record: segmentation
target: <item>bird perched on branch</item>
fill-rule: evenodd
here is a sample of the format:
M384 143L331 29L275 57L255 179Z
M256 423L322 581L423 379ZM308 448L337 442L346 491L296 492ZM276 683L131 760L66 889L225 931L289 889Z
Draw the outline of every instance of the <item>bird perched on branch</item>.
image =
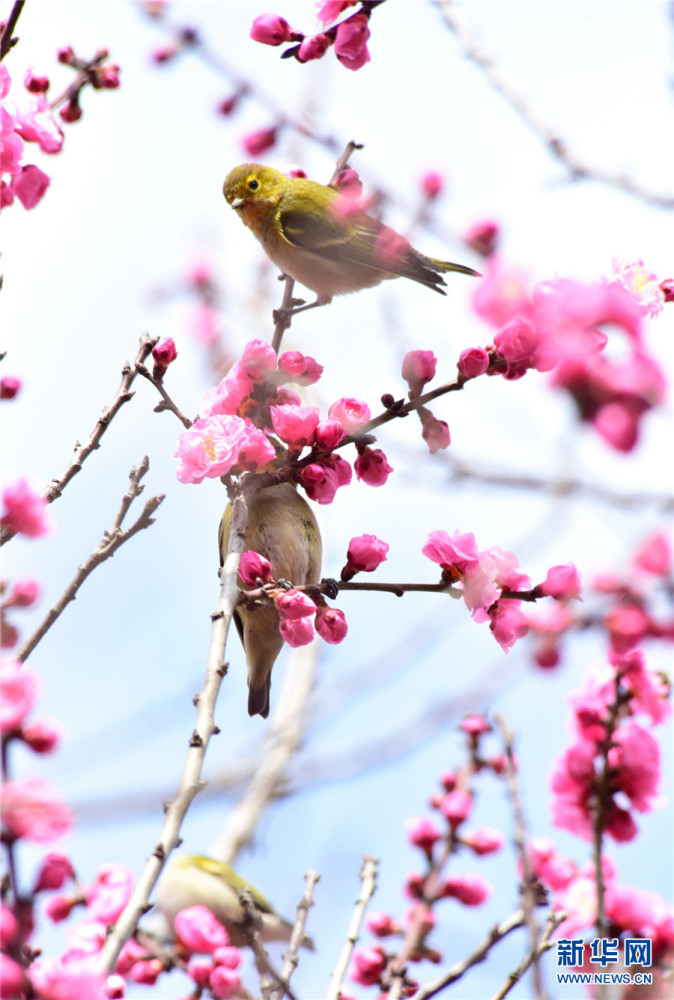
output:
M176 915L183 909L197 905L206 906L225 927L233 946L240 947L246 944L244 911L238 895L244 888L249 890L262 920L260 938L263 943L289 942L293 925L278 915L265 897L257 890L234 872L230 866L211 858L195 855L178 857L168 865L157 887L156 904L168 922L172 931ZM301 946L313 951L314 945L310 937L305 935Z
M258 490L249 501L246 549L257 552L271 562L274 581L285 580L296 586L320 582L322 545L318 524L312 510L293 484L287 482ZM261 605L251 610L239 605L234 614L234 619L245 650L248 667L248 715L260 714L265 719L268 715L272 668L284 642L279 630L279 613L273 605ZM220 561L223 566L230 536L232 509L228 503L222 518L219 535Z
M260 242L270 260L286 274L315 292L318 300L303 308L327 304L335 296L374 286L387 279L405 276L444 295L442 273L452 271L475 276L480 274L469 267L425 256L413 248L405 238L365 212L355 200L339 193L336 189L302 178L290 177L270 167L257 164L242 164L231 171L225 179L223 190L225 198Z

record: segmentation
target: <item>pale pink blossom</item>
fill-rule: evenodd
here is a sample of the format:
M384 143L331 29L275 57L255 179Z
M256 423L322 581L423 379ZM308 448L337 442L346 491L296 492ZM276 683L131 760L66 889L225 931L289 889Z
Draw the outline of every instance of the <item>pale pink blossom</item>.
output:
M174 927L175 932L188 951L195 953L203 953L212 954L215 949L229 944L229 938L226 930L209 909L202 905L196 905L182 910L175 916Z
M496 222L492 220L483 220L475 223L463 234L463 240L465 244L481 255L487 257L496 251L500 235L500 225Z
M623 654L632 649L641 642L643 638L649 634L651 627L651 623L647 613L638 604L620 604L611 609L605 616L604 623L608 631L612 647L619 654Z
M610 650L609 659L620 675L621 683L631 694L630 708L633 713L644 712L654 725L661 723L671 715L672 709L669 699L669 682L661 674L647 667L643 653L637 648L622 655Z
M257 585L258 578L264 584L269 583L273 578L273 571L271 563L263 556L252 550L247 550L242 554L239 567L239 575L243 583L249 587L253 587Z
M494 336L494 344L499 356L510 362L523 362L530 366L534 366L541 341L540 335L528 321L519 317L514 319Z
M70 915L76 904L76 898L57 895L52 895L44 902L44 912L48 919L55 923L59 923L65 921Z
M456 830L469 816L472 808L472 798L470 794L460 789L457 789L446 794L441 801L440 806L440 810L446 818L451 826L452 830Z
M531 289L531 278L527 271L515 265L508 264L493 254L487 259L484 277L473 294L472 304L476 313L496 328L500 328L517 318L527 318L532 310Z
M548 571L546 579L540 587L540 591L543 595L552 597L557 600L581 599L582 585L578 571L574 563L570 562L564 565L553 566Z
M338 421L345 431L350 434L358 430L358 428L367 423L371 417L371 413L367 404L363 401L347 397L342 397L330 406L328 414L330 419Z
M20 533L32 538L47 535L53 530L53 523L50 515L47 511L47 501L41 496L37 492L25 478L21 478L4 488L2 495L4 509L0 523L9 530Z
M0 99L4 99L8 94L11 88L11 77L9 71L4 63L0 63Z
M648 271L645 267L642 259L630 260L615 257L612 262L614 276L616 280L628 290L634 299L643 309L648 316L655 316L662 310L664 302L664 295L660 288L656 274Z
M386 560L389 549L389 545L374 535L367 534L352 538L349 544L347 552L347 563L345 568L350 576L360 571L373 572L382 562ZM343 570L341 578L345 579Z
M21 778L5 783L1 807L3 822L14 837L22 837L37 843L47 843L59 838L69 831L72 825L72 814L57 791L43 779L38 777Z
M461 840L465 844L476 854L480 856L497 852L504 846L505 840L504 836L496 829L492 827L485 827L477 830L462 834Z
M238 968L242 961L242 954L239 948L227 945L217 948L213 953L213 958L217 964L225 966L232 969Z
M350 974L352 980L366 986L379 984L386 965L386 959L384 953L377 948L362 947L356 949L353 953L353 963Z
M672 550L669 538L664 531L654 531L632 554L632 561L635 567L647 573L657 576L666 576L672 572Z
M282 619L294 621L314 615L316 611L316 605L306 593L293 589L284 592L276 598L275 603Z
M343 11L356 4L357 0L323 0L316 5L318 7L316 15L317 19L324 27L335 21Z
M2 156L2 173L14 176L21 172L21 162L24 152L24 141L16 131L17 119L6 107L0 107L0 149Z
M373 487L384 485L390 475L394 470L388 463L385 453L380 449L374 449L368 446L359 453L353 465L358 479Z
M45 755L55 752L59 747L63 733L63 727L56 721L49 719L40 719L26 724L22 727L21 736L24 742L36 753Z
M3 608L13 607L28 607L35 603L39 598L41 594L40 587L36 580L29 579L14 582L8 597L3 602Z
M453 578L464 574L467 568L478 565L478 552L476 542L473 533L462 534L457 530L451 537L445 530L436 530L429 534L428 540L422 549L422 554L441 566L445 570L451 573Z
M99 867L96 873L95 881L84 890L90 915L94 918L110 925L115 922L127 903L133 886L134 878L133 871L124 865L110 863Z
M250 422L235 415L224 415L218 414L195 422L179 439L175 455L178 460L177 478L184 483L201 483L205 477L218 478L226 474L236 466L241 470L251 471L265 465L275 457L275 451L265 434Z
M253 339L245 345L240 361L242 370L253 379L260 379L274 371L277 365L277 354L265 340Z
M450 444L450 431L447 423L434 417L430 412L422 414L422 437L428 447L431 454L437 453L437 451L446 449Z
M254 41L273 46L277 46L292 40L293 33L287 21L283 18L274 14L264 14L255 18L251 25L250 36Z
M449 876L442 885L442 893L443 897L455 898L467 906L479 906L487 900L491 893L491 886L484 877L476 873Z
M434 823L430 820L426 818L412 818L404 820L408 838L411 844L419 848L430 858L434 845L441 837L441 835Z
M4 737L18 731L21 725L36 703L39 691L39 684L37 676L31 669L24 666L18 661L10 661L0 666L0 731Z
M608 763L614 773L611 785L628 797L632 806L640 812L648 812L661 803L658 792L661 773L660 766L660 751L658 742L645 728L631 718L618 727L613 737L613 745L608 752Z
M289 380L305 386L316 383L320 378L324 369L313 357L305 355L297 351L286 351L278 359L279 370L289 375Z
M215 967L215 963L212 958L193 957L188 961L186 972L197 985L203 989L207 987L210 974Z
M315 620L315 629L322 639L330 644L337 644L343 641L348 632L348 625L344 614L340 609L324 606L320 606L317 610Z
M261 129L248 134L242 138L241 142L244 149L248 155L254 158L259 156L275 145L277 137L277 127L271 128Z
M517 640L524 637L527 633L529 628L527 619L520 607L520 602L512 600L499 599L489 612L490 628L494 637L506 654Z
M367 14L357 13L338 25L334 43L335 55L342 65L351 70L357 70L371 60L367 45L370 34Z
M478 377L486 372L489 366L490 360L489 355L485 349L480 347L475 347L466 349L460 353L457 367L461 376L466 379L470 379Z
M411 350L404 356L402 364L402 376L407 382L411 393L420 393L423 386L435 377L437 364L437 358L431 350Z
M158 959L146 959L135 963L131 968L129 972L129 978L134 982L150 986L154 985L162 972L164 971L164 963Z
M234 415L252 391L255 385L255 381L245 370L241 361L236 361L222 381L215 387L207 391L203 396L200 409L203 418L220 414Z
M31 101L31 107L27 110L19 112L16 130L23 139L28 142L36 142L43 152L50 154L60 153L64 138L63 133L55 119L44 94L40 92Z
M226 966L218 965L213 971L209 978L209 984L212 995L217 1000L226 1000L231 997L239 990L241 983L240 975L232 969Z
M296 648L310 643L313 639L315 634L312 622L309 617L304 617L297 619L281 618L279 625L279 630L283 638L291 647Z
M31 965L28 973L31 983L41 1000L90 1000L103 995L104 978L98 967L98 957L70 949L57 958L39 958Z
M270 406L270 412L273 426L276 433L281 439L293 447L300 449L313 442L315 433L320 417L320 410L316 407L309 407L287 405L283 406Z
M42 199L50 183L50 178L41 169L34 165L22 166L21 173L13 178L12 185L13 194L17 197L26 210L34 208Z

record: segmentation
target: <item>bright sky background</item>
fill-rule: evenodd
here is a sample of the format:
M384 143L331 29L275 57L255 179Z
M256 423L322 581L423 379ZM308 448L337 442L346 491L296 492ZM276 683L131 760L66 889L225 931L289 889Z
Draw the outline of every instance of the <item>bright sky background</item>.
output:
M193 263L207 256L223 289L222 325L235 354L250 337L271 338L271 308L281 301L274 270L221 197L222 178L245 158L239 137L276 121L274 113L251 99L229 120L214 111L234 88L190 54L165 67L152 66L149 54L167 40L130 2L28 0L20 22L20 43L6 61L17 91L27 66L51 74L53 94L69 83L69 69L55 65L55 49L68 44L86 58L103 45L123 70L118 92L85 93L83 121L68 128L62 156L34 158L53 178L45 201L29 214L17 205L2 215L4 368L25 380L20 399L2 407L5 479L29 472L43 483L58 474L116 391L123 362L134 358L141 333L175 337L180 357L167 382L182 410L193 416L213 377L194 335L183 281ZM39 712L64 723L63 751L47 762L15 753L18 773L44 772L82 814L66 845L86 882L102 862L119 861L139 872L161 829L161 804L175 789L195 715L190 698L200 689L218 588L216 534L225 494L217 480L195 487L177 483L173 454L180 427L170 414L154 414L154 390L136 382L136 394L53 510L58 532L42 542L15 541L4 550L4 578L38 577L45 593L38 609L13 618L26 637L115 518L131 466L150 455L146 492L167 494L156 522L95 573L29 661L44 681ZM322 873L309 927L318 953L303 959L293 981L303 1000L323 995L350 921L364 851L382 858L374 909L403 915L401 882L420 861L405 839L404 819L424 812L440 773L464 762L456 725L465 710L499 709L517 731L526 808L532 832L555 835L559 848L582 864L589 846L550 827L547 774L567 738L565 696L603 649L596 634L572 640L559 670L545 675L531 666L526 641L505 657L486 628L472 623L463 605L437 597L343 594L338 601L351 626L345 643L322 650L315 720L301 753L301 763L341 762L333 779L310 784L269 811L237 868L291 916L309 866ZM456 235L477 219L494 216L504 227L503 254L541 278L564 274L591 279L610 273L612 256L640 257L662 278L673 275L671 215L592 180L570 184L567 174L469 61L431 3L390 0L372 15L371 64L351 74L331 56L304 67L247 38L251 20L273 4L224 1L172 4L174 21L192 26L242 75L258 83L276 104L343 146L350 138L366 144L352 165L396 195L386 220L406 230L419 202L418 180L428 168L442 171L448 182L435 219L445 236L419 231L414 241L426 253L481 266ZM458 9L485 49L582 162L629 175L646 189L668 192L673 165L667 4L648 0L625 2L472 0ZM512 549L536 581L555 563L574 560L587 580L599 569L621 567L636 544L664 521L653 505L628 510L577 497L557 499L505 487L451 482L444 455L429 457L414 419L385 427L378 438L396 472L384 489L353 485L318 513L325 540L324 574L338 577L350 537L373 532L391 544L388 560L373 579L435 581L435 570L419 551L431 529L472 530L480 543ZM626 458L609 452L588 429L578 430L570 403L534 373L517 383L487 378L432 408L451 425L453 455L478 470L576 477L620 491L667 493L671 414L650 414L640 448ZM325 407L342 394L364 398L376 413L381 393L404 394L399 361L411 346L436 351L440 378L451 378L459 351L492 338L470 309L471 279L450 275L447 299L407 282L394 282L297 318L285 345L314 355L327 369L311 400ZM445 903L432 941L453 964L517 906L512 854L500 857L456 860L452 871L477 870L495 885L489 905L474 911ZM670 771L662 810L638 818L642 834L633 844L609 848L624 883L668 893L672 883ZM222 731L208 749L207 778L255 749L267 723L247 717L243 652L233 643L216 719ZM500 987L526 947L516 934L449 994L464 1000L484 1000ZM233 800L202 796L188 815L182 836L190 853L210 850ZM300 162L315 179L328 180L335 157L289 130L265 160L281 169ZM502 786L480 779L474 823L510 829ZM651 328L653 348L671 372L672 317L669 306ZM282 3L276 11L306 33L316 30L311 2ZM94 824L92 805L128 797L128 803ZM672 657L653 647L648 662L668 667ZM428 714L453 698L452 707L435 723ZM284 667L280 660L273 675L272 708ZM32 852L21 850L21 869L27 880ZM47 929L43 940L55 949L62 936ZM340 692L355 677L362 696ZM438 971L425 965L416 971L423 982ZM526 982L510 994L521 999L531 994Z

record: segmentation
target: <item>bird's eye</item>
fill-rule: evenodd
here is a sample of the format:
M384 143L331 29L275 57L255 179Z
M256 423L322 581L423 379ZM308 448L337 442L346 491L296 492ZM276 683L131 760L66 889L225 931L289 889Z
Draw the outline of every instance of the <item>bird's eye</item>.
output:
M248 182L248 186L250 190L257 190L259 187L259 181L255 178L251 178Z

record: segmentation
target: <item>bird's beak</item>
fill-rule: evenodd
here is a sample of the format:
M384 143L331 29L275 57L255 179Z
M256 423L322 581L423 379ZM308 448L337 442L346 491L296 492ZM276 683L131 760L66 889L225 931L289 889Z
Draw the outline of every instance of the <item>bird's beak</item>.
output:
M234 210L241 208L244 204L244 199L239 197L235 197L230 200L230 205Z

